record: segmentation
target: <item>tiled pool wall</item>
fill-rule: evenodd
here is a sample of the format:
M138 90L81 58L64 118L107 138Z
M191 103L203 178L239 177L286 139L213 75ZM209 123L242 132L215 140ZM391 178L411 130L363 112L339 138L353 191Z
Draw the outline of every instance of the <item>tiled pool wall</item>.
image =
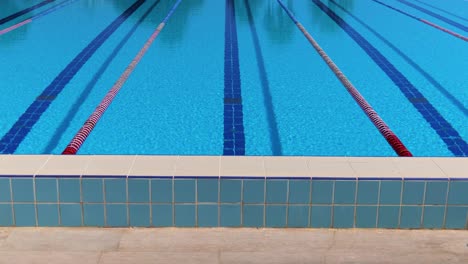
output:
M468 229L468 159L462 158L324 158L302 157L234 157L122 156L0 156L0 226L52 226L145 227L245 227L340 228L383 228Z

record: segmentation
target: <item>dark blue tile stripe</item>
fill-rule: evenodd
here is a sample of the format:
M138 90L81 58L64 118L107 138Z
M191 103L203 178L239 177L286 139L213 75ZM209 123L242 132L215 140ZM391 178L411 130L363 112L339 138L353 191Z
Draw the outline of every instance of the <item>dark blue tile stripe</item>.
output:
M266 73L264 58L256 28L250 5L248 0L244 0L247 11L247 15L256 55L258 70L263 92L264 98L264 103L266 111L267 119L269 127L270 141L273 156L282 156L282 147L278 131L278 127L274 110L273 103L267 72Z
M0 141L0 153L7 154L13 154L17 148L50 105L75 75L95 52L107 39L111 35L116 31L119 26L143 4L147 0L138 0L126 10L98 35L94 40L89 43L87 47L80 52L36 99L27 109L10 129L3 137Z
M447 18L443 16L433 12L427 9L414 4L404 0L397 0L400 2L404 4L420 11L438 19L445 22L446 23L458 28L466 32L468 32L468 27L461 24L457 22Z
M397 53L408 63L412 66L432 84L436 88L449 100L461 111L468 117L468 110L463 104L460 100L453 95L440 83L436 80L427 72L423 69L414 61L397 47L375 30L373 29L363 21L347 10L342 6L334 0L329 0L334 4L341 10L349 16L353 18L360 24L374 34L378 38L381 40Z
M245 141L243 115L240 75L238 49L237 33L235 15L235 8L233 0L226 0L225 30L224 79L224 142L223 155L245 155Z
M62 8L75 2L79 0L69 0L67 1L61 2L61 3L54 6L48 9L43 11L38 14L31 17L30 19L32 19L36 20L45 16L53 12Z
M442 12L450 15L454 17L458 17L457 18L468 22L468 18L465 18L448 11L442 9L430 4L424 2L419 0L415 0L415 1L430 7L434 9L438 10Z
M419 18L408 13L402 11L389 5L377 0L371 0L373 1L384 6L393 10L399 13L414 19L420 21L420 18Z
M21 16L29 12L39 8L47 4L56 1L54 0L45 0L35 5L17 12L8 16L4 18L0 19L0 25L4 24Z
M0 178L64 178L62 179L75 178L100 179L120 179L124 178L133 179L210 179L243 180L302 180L306 181L310 180L315 181L324 181L322 180L331 181L468 181L468 177L464 178L449 178L451 177L443 178L411 177L406 178L402 177L331 177L323 176L301 177L293 176L289 177L287 176L275 177L253 176L176 176L146 176L138 175L134 176L118 175L45 175L0 175Z
M456 156L460 156L464 157L468 156L468 144L462 139L460 135L452 126L435 108L413 84L411 84L409 80L372 45L353 28L348 24L333 11L318 0L312 0L317 6L333 20L355 41L388 76L395 84L410 102L420 113L423 117L430 125L444 142L452 153Z

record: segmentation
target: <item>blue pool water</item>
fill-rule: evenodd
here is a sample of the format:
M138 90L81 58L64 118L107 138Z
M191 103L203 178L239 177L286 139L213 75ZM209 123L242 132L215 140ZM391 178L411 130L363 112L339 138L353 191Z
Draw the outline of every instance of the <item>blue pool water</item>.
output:
M266 155L366 156L396 156L395 152L289 17L276 0L183 0L160 34L80 149L78 154ZM468 42L424 23L419 18L462 36L468 36L468 2L463 0L440 1L426 0L282 0L285 4L405 145L416 156L468 156ZM133 59L176 1L170 0L86 0L70 1L60 0L41 5L0 25L0 32L30 18L32 22L0 35L0 154L22 154L61 153ZM5 0L0 2L0 20L39 4L44 0ZM48 10L63 3L67 4L48 13Z

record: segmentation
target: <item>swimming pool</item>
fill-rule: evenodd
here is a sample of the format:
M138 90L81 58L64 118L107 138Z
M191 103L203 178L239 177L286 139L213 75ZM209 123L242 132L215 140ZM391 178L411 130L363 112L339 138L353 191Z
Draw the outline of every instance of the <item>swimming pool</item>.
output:
M335 63L381 118L414 156L468 156L468 75L468 43L462 38L467 36L468 2L460 0L445 2L424 0L404 1L395 0L335 1L304 0L284 1L284 8L276 1L191 0L181 2L163 29L79 150L78 154L248 155L373 156L393 156L397 154L287 14L288 9ZM0 112L0 154L61 154L177 1L170 0L138 0L100 1L78 0L56 1L9 1L2 1L0 12L0 27ZM24 14L11 16L26 9Z

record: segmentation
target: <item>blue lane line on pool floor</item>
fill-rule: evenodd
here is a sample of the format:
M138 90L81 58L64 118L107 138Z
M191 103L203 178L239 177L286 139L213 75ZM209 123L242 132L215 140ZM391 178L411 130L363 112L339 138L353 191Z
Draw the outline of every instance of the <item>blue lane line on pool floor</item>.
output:
M466 32L468 32L468 27L461 24L457 22L447 18L443 16L433 12L429 10L409 2L404 0L397 0L400 2L406 5L418 10L431 16L445 22L446 23L458 28Z
M27 109L10 129L3 137L0 141L0 153L5 154L13 154L21 143L31 130L33 126L37 123L42 115L69 82L95 52L118 28L129 17L147 0L138 0L126 10L118 17L84 48L46 88Z
M148 16L158 4L159 4L160 0L156 0L131 29L122 39L118 45L114 49L105 61L96 72L90 82L86 86L86 87L81 93L79 97L71 107L66 115L60 124L55 131L54 135L50 138L49 142L45 148L41 153L47 154L51 153L56 148L60 141L64 133L75 117L83 103L85 102L96 84L112 62L141 24Z
M224 66L224 138L223 155L245 155L245 137L244 132L242 102L241 87L239 63L237 32L235 14L234 0L226 0L225 21L225 43Z
M355 19L357 22L370 31L378 38L386 44L393 50L403 58L406 62L412 66L422 75L435 87L453 104L468 117L468 109L453 95L427 72L423 69L414 61L410 57L405 54L388 40L379 33L364 22L360 19L347 10L342 6L338 3L333 0L329 0L334 4L340 9L348 15Z
M249 0L245 0L246 9L251 33L254 44L257 63L258 69L264 97L264 102L266 110L267 119L269 127L270 141L273 156L282 156L282 148L280 138L278 131L278 127L274 110L268 77L265 67L265 63L256 28L254 19L249 2Z
M6 17L2 19L0 19L0 25L4 24L19 17L23 15L39 8L47 4L56 1L54 0L45 0L35 5L17 12Z
M31 17L30 18L30 19L37 20L51 13L75 2L80 0L67 0L69 1L64 1L50 8L39 13L38 14Z
M433 5L429 4L419 0L415 0L415 1L428 6L434 9L439 10L439 11L450 15L454 17L458 17L457 18L468 22L468 19L466 18L464 18L458 15L453 13L437 7Z
M387 75L401 91L412 105L418 110L423 117L430 125L444 142L452 153L456 156L460 156L464 157L468 156L468 144L462 139L460 135L452 126L419 91L406 77L371 44L352 27L334 12L325 5L320 0L312 0L316 5L334 21L356 42Z

